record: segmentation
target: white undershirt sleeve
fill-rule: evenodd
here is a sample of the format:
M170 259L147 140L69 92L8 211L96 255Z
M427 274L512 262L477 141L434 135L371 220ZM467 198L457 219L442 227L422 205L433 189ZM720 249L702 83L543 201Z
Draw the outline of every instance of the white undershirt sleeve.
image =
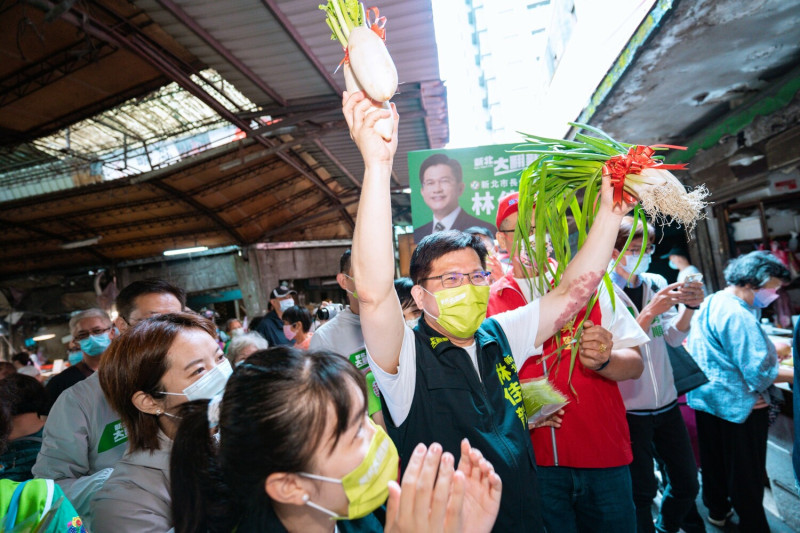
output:
M516 309L495 315L491 318L496 320L503 330L509 343L516 366L518 371L528 358L541 352L541 346L535 346L536 337L538 332L540 307L538 298L532 302Z
M390 374L379 367L373 360L367 347L367 353L369 364L382 395L382 399L386 404L395 426L400 426L405 420L409 414L414 395L416 382L416 358L415 335L411 327L405 326L403 338L400 350L398 367L396 374Z

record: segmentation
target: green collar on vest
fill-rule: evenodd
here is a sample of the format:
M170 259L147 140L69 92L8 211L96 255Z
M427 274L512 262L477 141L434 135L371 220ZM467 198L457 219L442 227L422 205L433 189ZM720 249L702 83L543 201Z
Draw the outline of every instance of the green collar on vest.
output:
M452 348L458 348L463 349L453 344L447 337L443 336L432 328L427 323L428 318L424 313L422 319L418 323L415 329L428 339L430 348L438 355ZM482 348L493 343L497 344L497 340L494 337L484 330L484 325L488 320L487 318L475 334L475 340Z

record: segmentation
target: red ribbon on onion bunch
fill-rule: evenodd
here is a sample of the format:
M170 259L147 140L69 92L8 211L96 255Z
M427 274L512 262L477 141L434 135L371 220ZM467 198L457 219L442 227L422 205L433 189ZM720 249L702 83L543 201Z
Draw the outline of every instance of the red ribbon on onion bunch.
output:
M686 168L686 164L665 164L651 157L656 152L655 148L666 148L683 150L687 147L671 145L657 144L649 146L641 146L635 145L631 147L626 155L619 155L611 158L603 165L603 174L610 176L614 192L614 202L615 206L621 205L623 201L629 204L635 203L639 200L624 190L625 179L627 174L640 174L644 168L655 168L667 170L682 170Z
M385 26L388 19L384 16L380 16L378 7L373 6L365 10L366 16L366 25L385 42L386 36ZM343 64L349 62L349 56L348 47L343 48L345 54L333 74L335 74ZM370 22L370 13L375 17Z

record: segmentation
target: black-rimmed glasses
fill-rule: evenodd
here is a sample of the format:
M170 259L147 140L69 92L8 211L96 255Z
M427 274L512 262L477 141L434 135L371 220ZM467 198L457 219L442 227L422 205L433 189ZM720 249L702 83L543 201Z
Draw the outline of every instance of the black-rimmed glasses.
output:
M111 330L113 326L110 326L106 328L96 328L90 331L83 331L78 333L74 336L74 340L77 341L85 340L91 336L98 335L105 333Z
M476 286L484 286L490 284L490 272L478 270L470 273L466 273L452 272L443 274L439 276L434 276L421 279L420 281L438 279L441 281L443 288L452 288L461 286L464 282L464 278L468 278L470 283Z

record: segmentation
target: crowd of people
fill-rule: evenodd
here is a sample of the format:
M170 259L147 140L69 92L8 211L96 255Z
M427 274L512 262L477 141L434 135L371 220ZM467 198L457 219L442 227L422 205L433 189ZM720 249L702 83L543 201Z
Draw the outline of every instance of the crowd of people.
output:
M365 171L352 248L342 255L336 277L348 305L326 307L313 315L326 320L320 327L287 284L270 291L268 313L248 323L234 318L216 325L213 314L190 311L184 290L163 279L131 282L117 295L115 320L100 308L81 311L69 318L68 368L43 385L33 374L29 353L0 366L0 503L4 527L47 518L49 531L146 532L544 531L705 532L705 521L721 526L737 513L741 532L770 531L762 505L767 433L774 383L793 380L792 368L779 366L776 349L759 325L758 311L771 303L790 272L769 254L754 252L731 261L724 273L728 286L708 297L691 269L673 285L649 271L655 231L626 216L631 206L614 202L607 177L593 228L556 286L541 287L531 281L543 267L513 246L519 227L519 196L507 195L498 205L494 235L485 224L465 229L428 228L411 257L409 278L396 279L389 183L398 139L386 142L373 128L381 112L366 114L371 101L357 93L344 95L344 116L364 160ZM696 461L670 353L683 344L706 379L688 392L688 405L695 411L700 463ZM532 380L546 381L567 399L555 413L529 421L521 385ZM429 162L430 188L462 183L448 159ZM665 254L682 275L690 266L678 249ZM699 466L706 520L696 507ZM663 495L654 514L657 491Z

